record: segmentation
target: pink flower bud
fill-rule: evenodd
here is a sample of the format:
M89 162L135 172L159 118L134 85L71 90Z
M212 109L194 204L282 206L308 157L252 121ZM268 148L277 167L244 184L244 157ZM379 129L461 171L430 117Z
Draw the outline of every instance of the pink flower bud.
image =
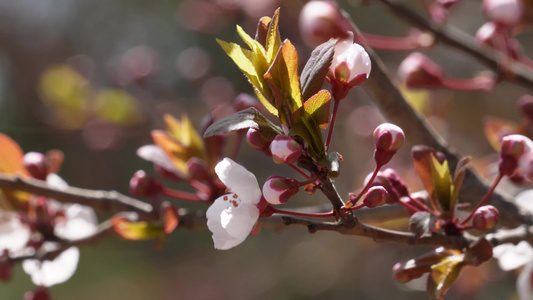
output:
M480 43L484 44L488 46L493 47L493 39L495 35L497 32L496 24L493 22L488 22L486 23L480 27L476 33L476 40Z
M474 228L481 230L488 230L493 228L497 223L499 215L498 210L494 206L490 205L484 205L486 206L479 207L474 213L472 221Z
M438 88L442 87L443 72L440 66L438 65L426 56L418 52L414 52L407 57L403 61L399 66L398 75L401 81L405 83L408 87L415 88Z
M189 171L189 175L190 179L201 181L206 181L212 178L209 168L209 166L206 161L196 157L191 157L187 162L187 167Z
M301 10L299 22L300 32L303 39L310 47L315 47L327 41L331 38L345 38L349 36L347 32L353 30L349 21L344 17L336 4L330 1L309 1Z
M234 107L236 111L240 111L248 108L253 107L259 110L261 106L259 101L257 99L250 95L245 93L242 93L236 96L234 103Z
M272 141L264 137L259 131L254 128L250 128L247 133L246 138L246 140L249 146L257 150L262 151L266 154L270 156L271 155L270 150L270 145Z
M483 0L483 9L488 19L499 24L506 26L514 26L518 24L521 20L524 13L524 8L522 0Z
M375 141L375 148L374 157L378 165L383 165L389 162L397 151L403 144L405 137L403 130L399 127L393 124L389 123L383 123L376 128L373 134Z
M383 205L387 203L388 196L388 192L387 191L384 187L380 186L375 186L370 188L366 194L364 195L363 202L365 206L371 208Z
M298 193L299 189L299 184L296 180L288 178L277 176L272 176L268 178L263 187L263 195L267 202L274 205L282 204L286 202L289 198Z
M32 177L41 180L45 180L49 172L49 164L48 160L46 156L40 153L36 152L29 152L24 155L23 159L23 163L25 167Z
M52 298L51 297L49 293L48 288L44 287L38 287L32 291L27 291L24 295L24 300L49 300Z
M511 176L517 172L519 168L522 169L527 169L529 159L527 154L533 150L533 142L528 138L522 135L512 134L513 135L508 135L502 138L501 145L499 165L499 172L504 175Z
M330 68L329 80L333 83L334 81L353 87L364 83L370 74L371 68L371 63L369 55L362 46L356 43L353 43L353 38L350 34L349 38L339 41L335 47L335 53Z
M156 181L142 170L138 170L140 171L135 172L130 182L130 190L131 194L137 197L153 197L157 195L162 191L162 187L160 183Z
M296 162L301 157L302 151L300 144L290 137L286 135L277 135L275 139L271 142L270 147L270 151L272 154L273 159L275 163L280 164L284 163L291 164Z
M529 95L524 95L518 100L518 104L522 113L527 117L530 122L533 122L533 96Z

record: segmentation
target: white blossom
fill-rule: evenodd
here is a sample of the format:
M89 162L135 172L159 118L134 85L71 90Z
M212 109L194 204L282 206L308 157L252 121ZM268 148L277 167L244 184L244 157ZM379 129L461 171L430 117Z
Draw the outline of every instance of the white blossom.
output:
M259 210L257 206L261 198L261 192L256 177L242 166L228 158L226 158L215 166L215 171L220 179L231 192L216 199L206 212L208 229L214 234L212 236L216 249L225 250L229 249L243 242L250 233L259 216Z

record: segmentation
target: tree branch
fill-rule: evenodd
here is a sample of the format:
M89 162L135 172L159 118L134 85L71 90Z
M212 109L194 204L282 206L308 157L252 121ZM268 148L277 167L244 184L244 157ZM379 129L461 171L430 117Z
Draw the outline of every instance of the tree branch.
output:
M108 191L92 190L70 187L63 189L54 188L46 184L46 182L29 178L23 178L16 176L12 176L0 173L0 189L16 191L21 191L51 198L63 203L76 203L88 206L98 210L109 212L129 211L133 211L143 215L152 213L152 205L141 201L121 194L115 191Z
M498 62L494 56L495 51L487 46L479 44L471 37L459 30L449 26L444 27L436 25L405 6L396 2L388 0L379 0L381 3L390 8L392 12L405 20L414 26L426 31L430 32L434 35L435 39L459 50L473 57L493 70L498 72ZM510 67L510 71L516 76L501 78L512 82L516 82L529 90L533 90L533 74L530 69L521 63L514 61Z

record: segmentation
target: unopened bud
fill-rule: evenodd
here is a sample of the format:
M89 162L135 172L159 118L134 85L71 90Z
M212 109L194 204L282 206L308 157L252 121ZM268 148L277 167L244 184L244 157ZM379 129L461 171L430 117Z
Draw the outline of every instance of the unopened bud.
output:
M288 178L277 176L270 176L266 181L263 187L263 195L267 202L274 205L282 204L286 202L289 198L298 193L300 184L296 180Z
M250 95L245 93L241 93L235 98L234 105L235 110L238 111L244 110L249 108L252 107L259 109L261 105L260 104L254 97Z
M516 173L518 169L526 167L528 159L526 154L530 153L533 149L533 141L523 135L513 134L512 135L508 135L502 138L501 143L500 157L499 164L499 172L503 175L511 176Z
M444 84L442 83L443 73L442 68L426 56L418 52L414 52L404 59L400 65L398 71L398 75L401 81L411 88L440 88Z
M302 149L299 143L292 138L286 135L279 135L270 143L270 151L272 154L273 159L275 163L280 164L284 163L291 164L295 163L300 157L302 153Z
M533 122L533 96L529 95L525 95L521 97L520 97L518 101L518 104L522 113L523 113L530 122Z
M378 165L383 165L389 162L397 151L403 144L405 137L403 130L399 127L393 124L389 123L383 123L376 128L373 134L375 141L375 146L374 159Z
M499 215L498 210L494 206L490 205L484 205L486 206L479 207L474 213L472 221L474 228L481 230L488 230L493 228L497 223Z
M25 167L30 174L33 178L41 180L45 180L49 172L49 165L47 157L41 153L35 152L29 152L24 155L23 159L23 163Z
M353 87L363 84L370 75L371 67L371 63L369 55L362 46L356 43L353 43L353 37L351 36L348 38L338 42L335 48L335 53L328 74L328 80L332 86L332 93L335 98L339 100L345 98L349 90Z
M131 194L137 197L153 197L157 195L162 191L162 187L160 183L156 181L150 176L140 169L139 171L135 172L133 176L130 181L130 190Z
M206 161L196 157L191 157L187 162L187 166L190 179L201 181L205 181L210 179L211 178L211 174L209 170L209 166Z
M383 205L387 203L388 195L388 193L384 187L380 186L375 186L370 188L366 194L364 195L363 202L365 206L371 208Z
M305 42L311 47L315 47L327 41L331 38L344 38L348 36L347 32L353 30L349 21L344 17L336 4L330 1L310 1L302 8L299 21L300 33Z
M246 140L249 146L257 150L262 151L268 155L270 156L271 155L270 150L270 143L273 141L264 137L258 130L254 128L250 128L247 133L246 138Z
M518 24L521 20L524 12L523 0L483 0L483 9L488 19L499 24L506 26L514 26Z
M27 291L24 295L24 300L48 300L52 299L47 288L45 287L39 286L41 287L38 287L32 291Z

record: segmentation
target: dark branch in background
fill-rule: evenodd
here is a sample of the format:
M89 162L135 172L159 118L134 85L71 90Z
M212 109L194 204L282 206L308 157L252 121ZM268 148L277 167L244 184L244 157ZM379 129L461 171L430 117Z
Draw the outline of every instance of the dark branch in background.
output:
M406 141L412 145L423 144L434 148L438 151L443 152L446 156L452 169L454 169L461 156L455 152L431 127L406 101L398 89L393 83L391 78L387 73L387 69L379 57L375 54L373 50L367 47L367 50L372 60L372 74L363 87L380 110L387 120L399 126L404 130L406 137ZM496 191L491 198L490 203L498 208L500 212L500 223L505 226L514 227L522 224L533 225L533 217L529 214L523 214L513 202L510 196ZM470 168L467 172L461 189L460 196L460 201L476 204L481 200L484 194L489 190L489 186Z
M33 179L7 175L0 173L0 189L15 190L43 196L54 199L63 203L76 203L88 206L101 211L109 212L132 211L136 212L142 215L150 214L152 211L152 205L141 201L121 194L115 191L108 191L92 190L70 187L63 189L57 189L46 184L46 182Z
M493 70L498 72L498 63L494 54L495 51L487 46L479 44L471 37L459 30L449 26L438 26L405 6L396 2L385 0L378 0L383 4L391 9L392 12L419 29L431 32L434 36L436 40L455 48L473 57ZM516 61L509 67L514 76L507 78L505 77L501 78L512 82L516 82L529 90L533 90L533 72L521 63Z

